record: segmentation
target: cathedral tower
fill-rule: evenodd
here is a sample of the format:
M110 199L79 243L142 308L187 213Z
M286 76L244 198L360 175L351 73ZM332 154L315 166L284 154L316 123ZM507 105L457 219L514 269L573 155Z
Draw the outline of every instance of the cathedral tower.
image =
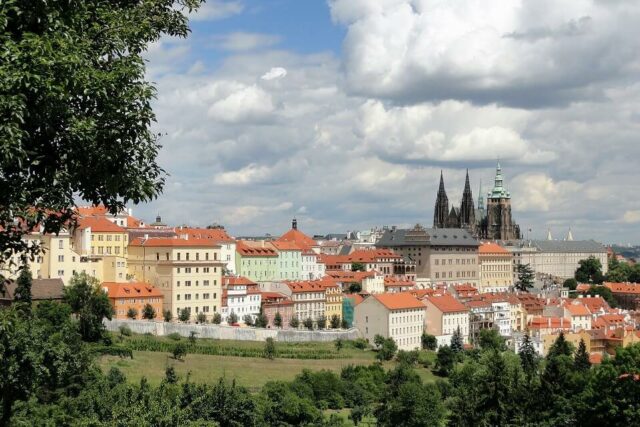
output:
M467 168L465 184L461 206L460 211L460 227L469 229L472 233L475 233L476 225L475 210L473 198L470 185L468 169Z
M434 215L433 228L446 228L448 225L449 207L448 198L445 189L442 171L441 172L439 188L435 205L434 211Z
M494 187L487 196L486 218L483 222L482 233L483 237L493 240L513 240L520 239L520 230L518 225L513 221L511 209L511 196L504 186L504 182L499 161L496 168L496 175L494 181Z

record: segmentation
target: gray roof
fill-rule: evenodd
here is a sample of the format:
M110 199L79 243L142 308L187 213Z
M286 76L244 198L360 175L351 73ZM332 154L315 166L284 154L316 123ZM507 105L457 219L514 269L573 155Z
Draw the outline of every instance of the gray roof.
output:
M408 246L479 246L479 242L466 229L448 228L418 228L414 227L413 229L394 229L386 230L380 239L376 242L376 246L381 247Z
M540 252L557 253L606 253L607 249L600 243L593 240L577 241L544 240L543 240L533 240L524 242L524 246L532 246L537 248Z
M61 300L63 297L63 290L64 286L63 282L59 277L54 279L33 279L31 291L33 301L40 300ZM5 284L4 294L1 290L0 293L0 300L7 300L12 301L14 298L15 291L17 287L17 283L15 281L11 281Z

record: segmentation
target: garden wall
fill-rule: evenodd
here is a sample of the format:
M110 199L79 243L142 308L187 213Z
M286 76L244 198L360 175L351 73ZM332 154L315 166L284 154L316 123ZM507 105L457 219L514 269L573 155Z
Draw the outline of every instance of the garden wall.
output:
M269 337L280 342L331 342L339 338L348 340L352 340L360 337L359 332L354 328L347 330L310 331L306 330L282 329L268 329L248 327L236 327L208 324L203 325L197 324L170 323L164 322L139 320L105 320L106 330L117 332L122 325L128 326L134 333L143 334L148 333L158 336L164 336L174 333L187 337L195 330L198 338L204 338L245 341L264 341Z

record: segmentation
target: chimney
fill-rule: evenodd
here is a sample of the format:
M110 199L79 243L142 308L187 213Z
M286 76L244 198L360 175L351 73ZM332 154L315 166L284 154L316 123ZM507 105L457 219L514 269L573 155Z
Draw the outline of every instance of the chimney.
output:
M551 319L552 318L548 317L548 326L550 329L551 325Z
M144 234L144 241L145 241L149 239L149 235L148 234Z
M261 241L261 247L264 248L265 246L265 241L263 238Z
M297 219L295 218L293 218L292 223L292 229L297 230Z

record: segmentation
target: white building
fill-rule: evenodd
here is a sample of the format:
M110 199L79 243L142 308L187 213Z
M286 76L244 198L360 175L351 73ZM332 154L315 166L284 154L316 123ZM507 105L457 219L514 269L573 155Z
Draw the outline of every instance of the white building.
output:
M307 249L303 249L301 256L301 266L302 264L301 279L304 280L315 280L324 277L325 273L325 264L320 262L318 255L315 251L310 248L305 248Z
M424 328L425 305L410 293L397 293L395 294L375 294L354 307L354 325L367 340L372 344L376 335L380 335L386 338L393 338L400 350L412 350L421 348L421 339Z
M221 260L224 264L225 274L230 275L237 274L236 270L236 241L228 235L224 228L219 227L209 228L200 228L178 227L174 230L177 234L182 236L187 235L191 238L202 239L209 239L220 245L220 252Z
M468 343L469 329L469 309L449 294L443 294L426 297L424 301L427 307L426 312L426 324L425 329L427 333L436 337L438 347L445 345L450 345L453 333L459 328L464 343Z
M250 315L253 321L259 315L261 306L261 294L258 285L245 277L228 277L223 277L222 305L221 314L224 321L227 321L231 313L235 313L238 319L238 323L244 323L244 316Z
M498 302L494 301L491 305L493 316L493 322L494 328L498 330L499 334L504 337L508 337L512 335L511 320L511 307L510 303L506 301L502 301Z

